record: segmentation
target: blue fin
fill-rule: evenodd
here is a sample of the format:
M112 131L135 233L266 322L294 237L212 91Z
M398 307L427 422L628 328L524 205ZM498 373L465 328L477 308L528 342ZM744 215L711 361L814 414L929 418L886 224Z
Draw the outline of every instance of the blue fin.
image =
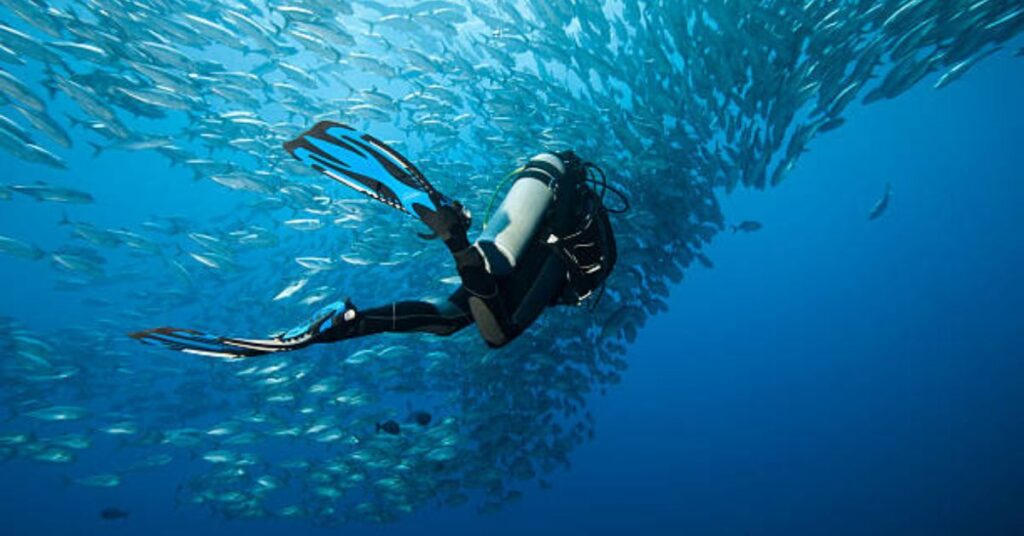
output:
M280 340L260 340L234 339L216 336L188 329L163 327L130 334L131 337L144 343L163 346L168 349L196 355L234 359L261 355L298 348L282 347Z
M321 121L295 139L285 143L284 148L294 157L326 176L391 207L414 216L413 203L436 208L451 204L450 200L434 188L415 165L399 153L378 139L351 126L331 121Z
M189 329L166 327L147 330L130 334L131 337L144 343L159 345L172 350L203 356L235 359L297 350L322 340L325 332L339 323L351 320L355 316L355 308L348 299L343 302L335 302L320 309L311 320L285 333L270 339L252 339L221 337ZM352 317L345 317L350 310Z

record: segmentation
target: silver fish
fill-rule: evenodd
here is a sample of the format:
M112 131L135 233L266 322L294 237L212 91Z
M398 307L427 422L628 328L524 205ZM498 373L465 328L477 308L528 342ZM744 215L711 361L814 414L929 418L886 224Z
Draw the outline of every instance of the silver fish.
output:
M27 412L26 415L35 419L46 421L70 421L83 419L91 413L84 408L77 406L51 406Z
M76 484L88 487L103 488L111 488L119 486L122 481L120 475L112 473L102 473L71 479Z
M6 95L10 100L15 101L37 112L42 112L45 108L45 103L27 86L6 70L0 69L0 93Z
M48 138L62 147L66 148L70 148L74 145L72 139L62 125L51 117L45 111L38 112L31 109L16 107L20 114L37 130L45 134Z
M32 260L37 260L44 257L45 253L37 247L0 234L0 253Z
M887 182L883 196L878 200L868 213L868 220L874 220L882 216L886 211L889 205L892 194L892 188L890 183Z
M92 195L86 192L40 183L35 184L21 185L9 185L8 188L13 191L30 197L38 201L61 203L82 204L89 204L94 202Z

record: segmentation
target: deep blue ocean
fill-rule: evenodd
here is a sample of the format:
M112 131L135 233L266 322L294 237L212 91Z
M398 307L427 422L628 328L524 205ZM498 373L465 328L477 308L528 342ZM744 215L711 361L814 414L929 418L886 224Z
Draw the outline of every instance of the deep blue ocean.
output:
M0 534L389 534L503 535L638 534L1024 534L1024 253L1024 60L1003 53L976 66L964 79L939 91L924 83L896 99L850 109L845 126L817 137L785 183L765 191L740 189L720 198L729 221L758 220L765 228L752 234L721 232L706 251L715 268L694 265L672 289L668 312L652 317L628 349L622 382L586 400L596 423L596 436L570 453L571 468L548 477L552 489L527 488L522 500L485 515L472 508L427 508L385 525L313 526L302 521L223 519L175 499L182 473L199 462L183 458L106 490L63 484L63 475L105 471L128 451L111 442L69 467L15 459L0 463ZM69 156L72 171L98 202L70 209L74 218L113 228L163 213L194 217L223 200L206 198L208 184L190 181L153 154L114 152L92 159L88 146L78 146ZM90 311L77 294L55 290L56 271L48 264L0 255L1 314L40 331L75 323ZM57 224L66 208L17 197L0 205L0 231L52 249L66 231ZM29 182L47 173L5 155L0 160L5 182ZM894 193L886 214L870 222L866 214L890 182ZM112 505L131 514L123 520L105 521L96 514ZM87 368L94 354L84 349L74 359ZM136 325L110 334L118 338Z

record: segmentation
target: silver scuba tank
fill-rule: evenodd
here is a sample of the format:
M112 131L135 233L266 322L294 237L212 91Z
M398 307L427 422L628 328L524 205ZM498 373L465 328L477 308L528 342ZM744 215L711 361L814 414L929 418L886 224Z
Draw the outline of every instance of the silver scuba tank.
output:
M484 259L486 269L493 275L507 275L514 270L517 260L530 244L554 197L551 184L560 177L553 176L546 168L554 168L560 176L565 174L565 167L560 157L550 153L543 153L531 159L514 183L476 242L476 246L481 252ZM541 166L532 166L535 162Z

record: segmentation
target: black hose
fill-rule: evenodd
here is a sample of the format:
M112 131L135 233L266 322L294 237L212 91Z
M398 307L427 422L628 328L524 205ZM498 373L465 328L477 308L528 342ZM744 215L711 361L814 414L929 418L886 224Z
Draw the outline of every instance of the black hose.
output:
M587 171L587 175L586 182L596 187L600 187L600 192L595 192L604 207L609 213L616 214L622 214L628 211L631 207L628 197L622 191L608 183L606 175L602 168L590 162L585 162L584 167ZM605 196L610 191L622 201L622 207L614 209L608 207L604 202Z

